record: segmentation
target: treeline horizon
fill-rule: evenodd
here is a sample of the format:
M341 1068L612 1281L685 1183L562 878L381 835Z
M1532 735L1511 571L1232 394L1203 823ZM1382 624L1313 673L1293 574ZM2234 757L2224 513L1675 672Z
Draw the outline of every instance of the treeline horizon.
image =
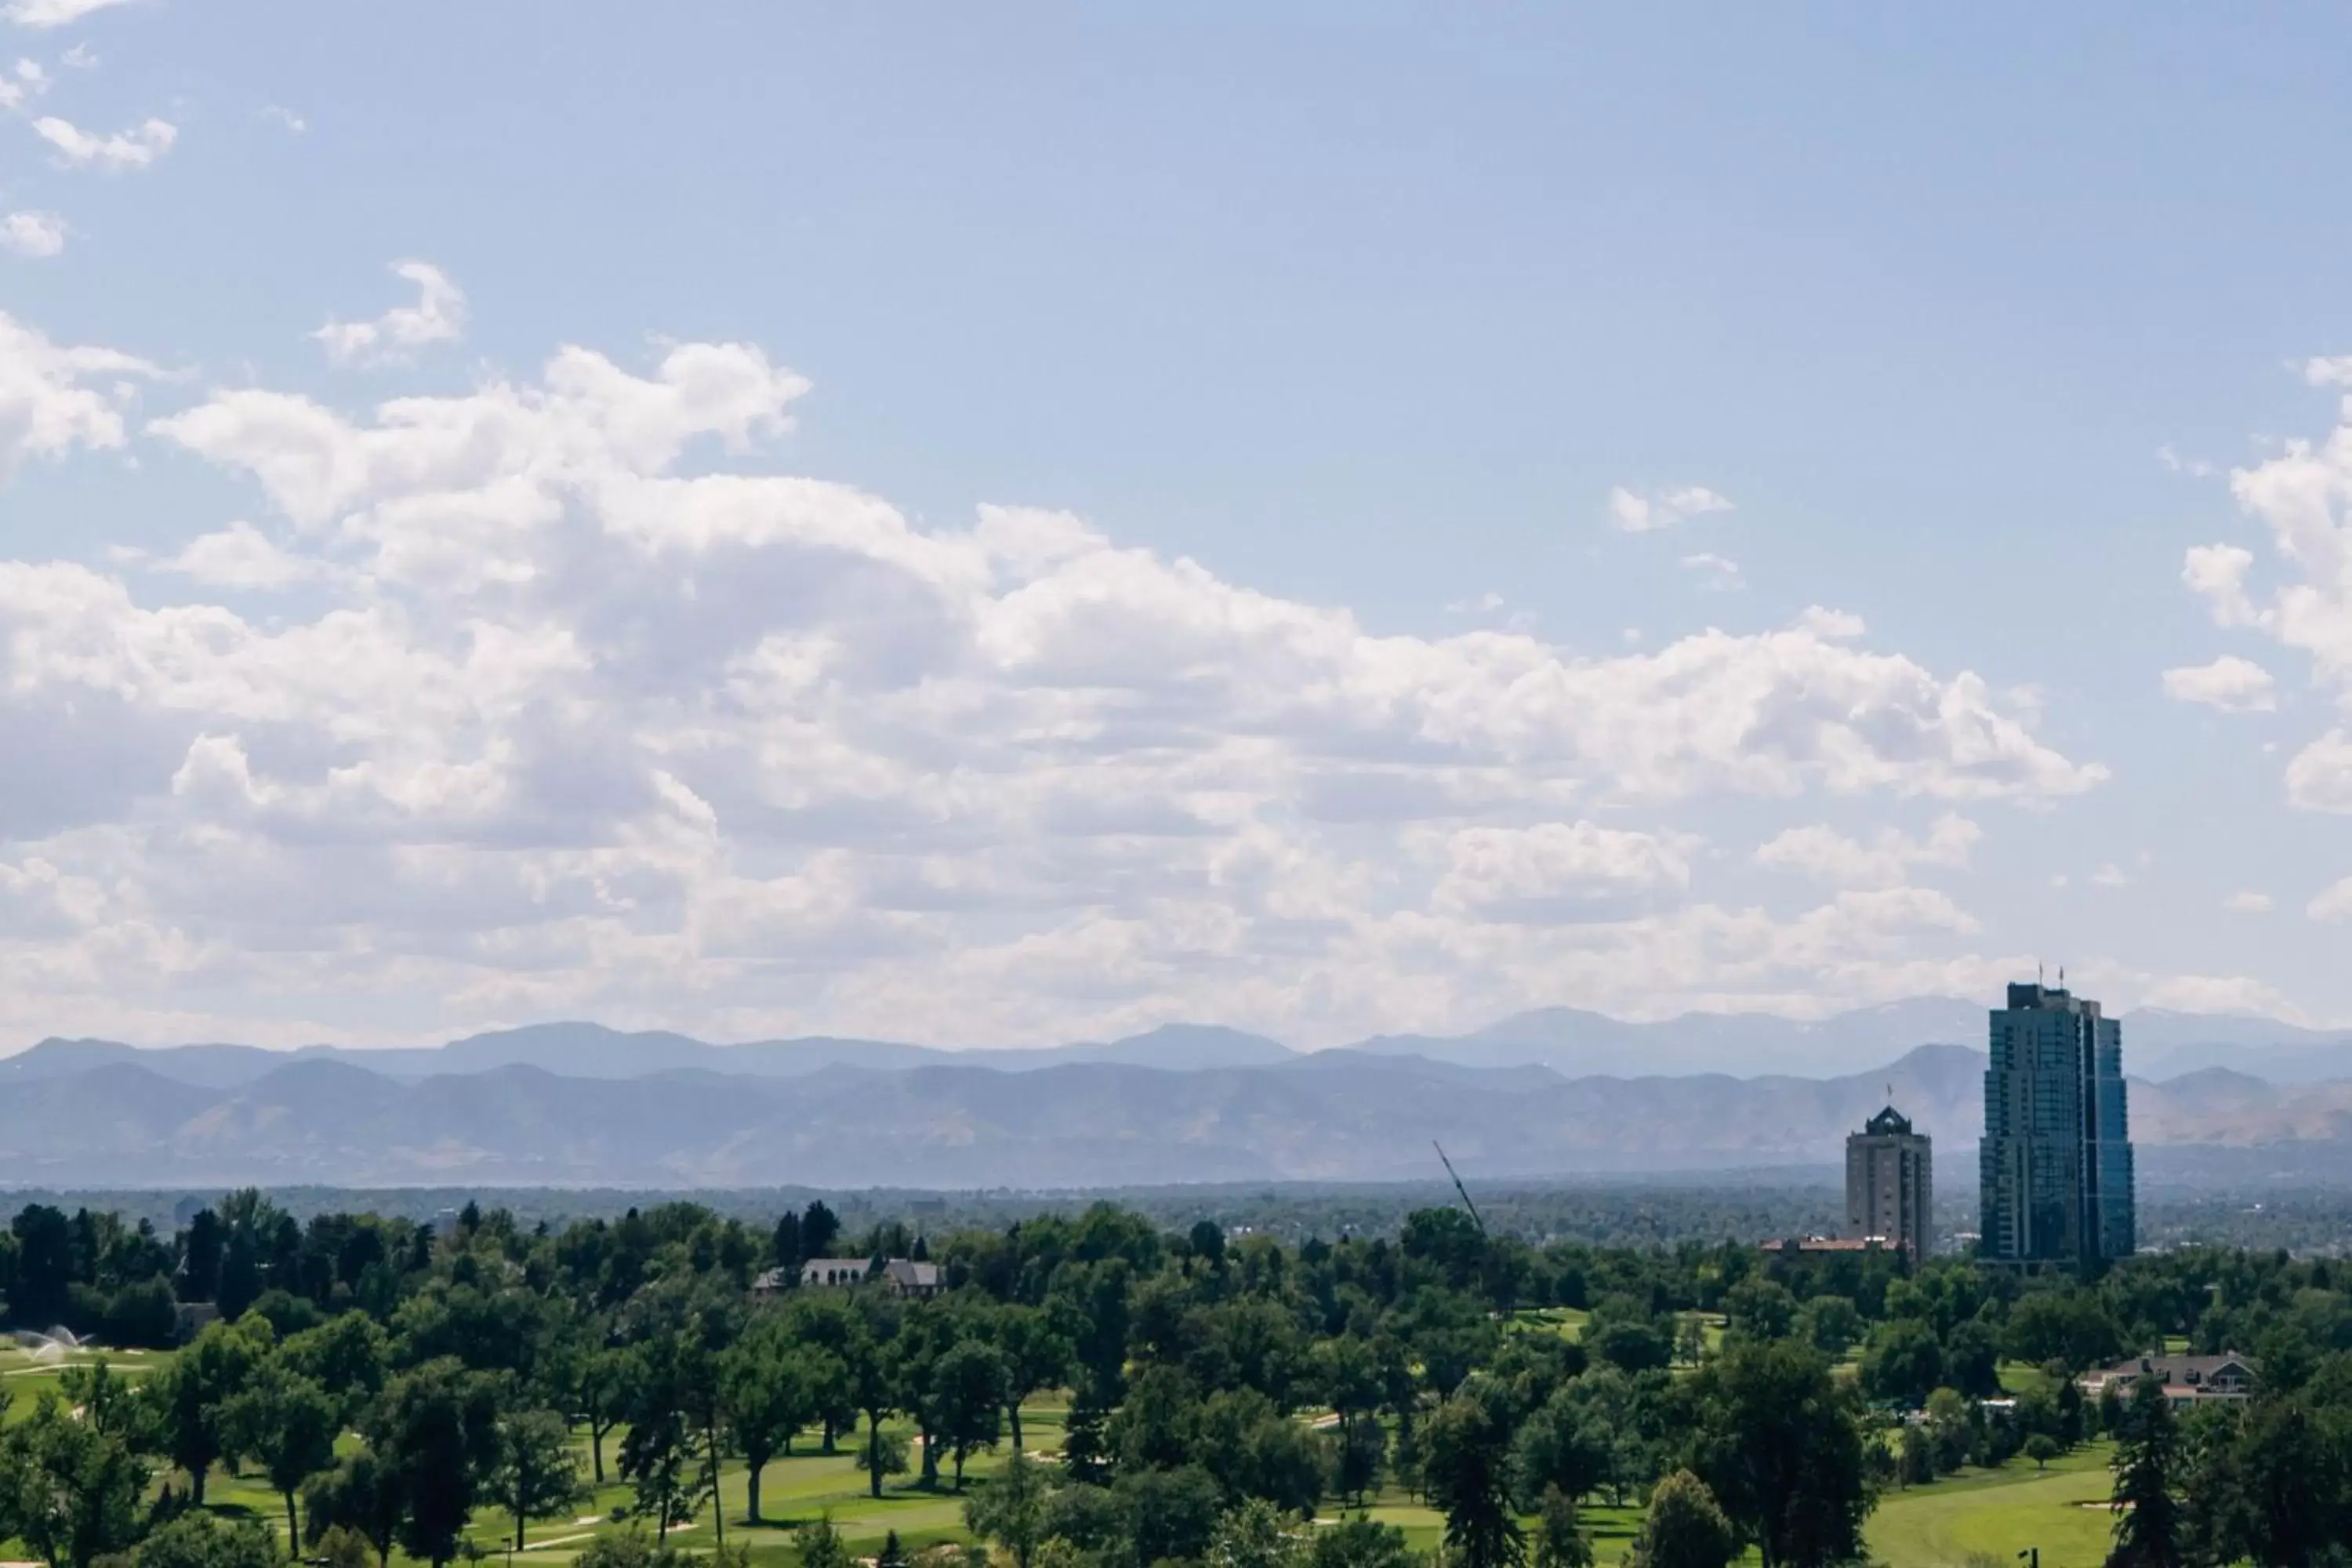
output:
M856 1455L874 1497L895 1474L948 1496L965 1489L970 1460L1010 1442L1013 1456L968 1494L970 1529L1029 1568L1143 1568L1226 1560L1253 1539L1276 1568L1307 1552L1294 1521L1399 1489L1437 1510L1455 1568L1575 1568L1591 1554L1580 1512L1598 1498L1648 1507L1639 1561L1715 1566L1751 1546L1771 1565L1851 1562L1876 1498L1960 1466L2040 1459L2112 1432L2137 1456L2160 1448L2124 1401L2085 1402L2080 1372L2170 1341L2259 1355L2264 1392L2246 1411L2197 1412L2195 1442L2165 1447L2187 1529L2219 1551L2254 1540L2253 1487L2276 1483L2278 1421L2317 1434L2295 1462L2350 1458L2352 1284L2330 1260L2199 1248L2129 1260L2095 1280L2043 1279L1883 1251L1785 1257L1737 1242L1601 1246L1490 1233L1456 1206L1416 1208L1391 1237L1234 1235L1211 1219L1175 1228L1108 1203L987 1226L878 1222L856 1230L821 1198L754 1222L681 1201L558 1226L468 1204L444 1226L361 1212L296 1216L246 1190L166 1230L100 1211L26 1205L0 1237L0 1287L14 1327L86 1326L121 1347L173 1343L185 1307L214 1320L150 1374L77 1364L0 1434L0 1531L58 1568L247 1568L276 1548L215 1518L205 1486L231 1460L265 1478L282 1500L287 1539L352 1568L400 1553L437 1566L462 1553L478 1514L562 1519L588 1477L625 1480L656 1550L672 1527L707 1517L719 1536L719 1474L740 1464L756 1522L761 1470L798 1445ZM938 1298L901 1300L880 1283L754 1295L758 1277L817 1256L927 1256L944 1274ZM1370 1521L1315 1533L1316 1568L1402 1568L1403 1536ZM2313 1511L2299 1527L2340 1542L2352 1529L2352 1486L2300 1477ZM1064 1416L1050 1462L1022 1456L1022 1408L1050 1391ZM839 1544L817 1533L800 1551L817 1568Z

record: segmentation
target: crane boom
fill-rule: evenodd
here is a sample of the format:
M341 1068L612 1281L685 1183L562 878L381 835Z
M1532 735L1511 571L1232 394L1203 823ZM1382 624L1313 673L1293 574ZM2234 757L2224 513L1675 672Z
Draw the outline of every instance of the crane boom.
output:
M1466 1188L1439 1143L1433 1140L1433 1145L1482 1237L1486 1237L1486 1232L1483 1220L1467 1193Z

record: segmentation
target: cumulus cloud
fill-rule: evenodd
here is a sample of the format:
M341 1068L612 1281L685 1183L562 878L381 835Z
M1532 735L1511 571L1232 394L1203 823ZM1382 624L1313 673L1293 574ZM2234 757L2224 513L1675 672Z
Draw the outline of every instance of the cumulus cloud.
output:
M2150 984L2144 995L2145 1005L2194 1013L2292 1019L2300 1016L2291 1001L2272 984L2249 976L2180 975Z
M147 168L169 152L178 139L175 126L152 117L126 131L104 135L82 130L64 119L48 115L34 121L34 131L57 152L56 161L63 167L93 169L105 173L120 173Z
M322 574L320 562L287 552L247 521L236 521L225 530L194 538L173 557L156 563L159 568L207 585L267 591L285 588Z
M2352 735L2340 729L2331 730L2309 743L2291 761L2284 775L2289 802L2303 809L2342 814L2352 813Z
M2168 669L2162 674L2162 686L2167 696L2175 700L2210 706L2231 712L2268 711L2276 708L2274 682L2268 670L2244 658L2225 655L2206 665Z
M67 26L96 12L126 4L129 0L11 0L0 14L19 26L44 30Z
M1606 506L1612 525L1626 532L1643 532L1669 528L1694 517L1734 510L1732 501L1717 492L1700 486L1679 486L1644 491L1621 486L1611 489Z
M2230 912L2244 914L2260 914L2269 912L2273 907L2274 900L2268 894L2254 890L2241 890L2231 894L2224 900L2224 906Z
M423 261L408 260L393 263L392 273L417 286L419 297L415 304L395 307L370 321L331 321L312 334L333 363L348 364L366 364L405 361L418 349L437 342L457 342L463 337L466 322L466 300L462 290L437 268Z
M1433 891L1435 908L1490 919L1538 921L1624 916L1650 908L1679 902L1690 881L1690 838L1608 829L1582 821L1542 823L1527 828L1468 827L1452 833L1444 844L1447 868Z
M0 249L28 258L51 258L64 250L68 233L67 226L56 213L26 209L0 216Z
M274 104L267 106L260 111L261 117L278 125L290 135L300 136L307 133L309 127L305 119L292 110L282 106Z
M1245 1018L1310 1042L1560 1000L1637 1009L1872 999L1986 983L1991 963L1952 950L1978 927L1952 900L1878 868L1960 862L1976 829L1948 815L1925 836L1852 843L1822 900L1785 911L1711 903L1676 805L1699 797L2047 802L2095 788L2104 770L2055 750L1981 680L1871 647L1860 619L1824 609L1752 632L1710 630L1621 657L1582 656L1510 627L1425 637L1376 632L1347 609L1266 594L1055 511L989 505L960 525L925 528L870 492L735 460L787 429L808 383L747 343L684 343L640 370L571 347L537 374L352 412L263 387L222 388L148 426L152 438L250 484L259 510L142 562L175 590L156 603L116 574L73 562L0 562L0 751L43 760L32 786L0 795L0 865L47 867L75 898L41 897L38 919L69 933L0 949L0 1004L97 1028L129 1006L164 1018L192 985L283 1018L318 994L349 1007L429 993L466 1024L564 1011L745 1034L814 1026L973 1043L1119 1030L1184 1013ZM38 373L8 452L121 442L113 378L136 363L79 359L9 323ZM285 591L265 619L201 590Z
M1948 812L1937 818L1924 837L1914 837L1895 829L1884 829L1868 841L1853 838L1823 824L1786 829L1759 847L1755 857L1759 865L1800 872L1831 886L1855 888L1890 888L1904 885L1916 867L1963 868L1982 832L1973 821Z
M0 311L0 480L10 476L25 456L57 457L76 447L111 448L124 445L123 408L130 397L128 378L152 376L156 368L143 360L109 349L55 345L41 332Z

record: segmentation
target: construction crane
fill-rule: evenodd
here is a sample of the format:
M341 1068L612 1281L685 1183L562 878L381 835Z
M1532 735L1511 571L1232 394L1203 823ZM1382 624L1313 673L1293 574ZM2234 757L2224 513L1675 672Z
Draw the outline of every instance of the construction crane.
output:
M1484 1222L1461 1179L1440 1145L1433 1139L1433 1145L1483 1239L1487 1236Z

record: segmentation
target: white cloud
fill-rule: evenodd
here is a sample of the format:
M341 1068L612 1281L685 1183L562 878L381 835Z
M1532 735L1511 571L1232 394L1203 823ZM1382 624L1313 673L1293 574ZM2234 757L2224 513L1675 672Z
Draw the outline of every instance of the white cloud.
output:
M1736 561L1713 552L1696 552L1681 556L1681 564L1686 569L1706 574L1708 586L1725 588L1740 586L1743 581L1741 569Z
M1678 486L1642 492L1621 485L1611 489L1607 504L1611 523L1622 531L1641 532L1665 529L1697 516L1734 510L1731 500L1702 486Z
M2306 906L2306 915L2315 921L2339 922L2352 918L2352 877L2347 877L2332 884L2313 898Z
M27 258L44 258L58 256L64 250L68 228L56 213L26 209L0 216L0 248Z
M2224 656L2204 666L2177 668L2164 671L2161 682L2166 695L2175 700L2206 705L2233 712L2268 711L2276 708L2273 679L2265 668L2236 656Z
M2341 729L2329 731L2311 742L2290 762L2284 776L2289 803L2302 809L2352 815L2352 737Z
M1835 887L1884 889L1905 885L1915 867L1965 868L1981 832L1975 823L1948 812L1936 819L1924 837L1915 838L1893 828L1881 831L1866 843L1846 836L1823 824L1787 829L1759 847L1755 857L1759 865L1803 873L1816 880Z
M176 555L157 563L158 568L208 585L266 591L284 588L323 574L320 562L287 552L248 522L238 520L223 531L194 538Z
M2118 865L2109 862L2101 865L2091 876L2090 880L2095 886L2110 889L2120 889L2133 884L2134 878Z
M123 578L78 563L0 561L0 754L40 759L0 801L0 865L44 864L79 890L69 935L0 943L0 1026L119 1027L127 1011L187 1034L187 994L240 998L203 1033L246 1033L257 1017L334 1035L397 997L441 997L453 1027L561 1011L740 1035L818 1026L962 1042L1075 1036L1213 1011L1314 1041L1496 1015L1566 997L1627 1011L1860 1001L1988 984L1998 964L1965 952L1977 923L1941 892L1897 885L1866 862L1958 864L1975 828L1948 816L1923 839L1864 843L1825 901L1789 910L1723 908L1695 892L1701 845L1674 822L1682 802L1718 794L1819 805L1831 797L2043 802L2094 788L2104 771L2057 752L1980 679L1869 647L1858 618L1818 609L1774 629L1705 632L1619 657L1585 657L1506 627L1426 637L1377 633L1347 610L1262 593L1055 512L985 506L965 525L925 528L871 493L730 460L786 429L808 384L747 344L687 343L640 372L568 348L536 376L389 401L364 417L264 387L219 390L148 426L155 438L250 479L267 510L161 551L172 592L152 603ZM10 325L46 363L37 395L96 397L6 451L120 443L120 407L91 384L113 374ZM301 589L249 617L205 588Z
M94 69L100 63L100 58L86 42L79 42L67 49L60 57L61 63L69 68L77 69Z
M2218 472L2215 465L2206 460L2182 458L2170 444L2167 443L2157 448L2158 462L2169 472L2183 474L2197 479L2210 478Z
M2273 900L2271 895L2254 890L2241 890L2231 894L2224 900L2224 907L2232 913L2257 914L2269 912L2273 907Z
M34 99L45 94L53 84L46 69L36 61L19 58L12 71L0 75L0 110L16 110L22 109Z
M34 121L34 131L53 147L62 166L119 173L147 168L171 150L178 137L175 126L153 117L129 130L108 136L87 132L60 118L50 116Z
M58 457L76 447L115 448L124 445L123 406L130 395L123 378L152 376L155 367L135 357L105 348L58 346L38 331L0 311L0 480L7 478L25 456Z
M0 14L19 26L36 29L49 29L71 24L93 13L128 3L128 0L11 0Z
M395 307L371 321L331 321L311 335L322 344L330 359L338 363L370 364L407 360L418 347L462 340L466 324L466 295L438 268L423 261L408 260L392 264L394 274L417 286L420 297L415 305Z
M2299 1015L2288 998L2271 984L2248 976L2183 975L2166 979L2148 986L2143 996L2144 1005L2184 1012L2292 1019Z
M1528 828L1468 827L1453 832L1444 843L1447 869L1432 895L1434 908L1496 920L1537 921L1626 916L1647 909L1679 902L1690 884L1689 854L1696 842L1686 837L1612 830L1583 821L1542 823Z
M292 135L299 136L305 134L309 128L304 118L285 107L274 104L267 106L260 111L261 117L277 124Z

